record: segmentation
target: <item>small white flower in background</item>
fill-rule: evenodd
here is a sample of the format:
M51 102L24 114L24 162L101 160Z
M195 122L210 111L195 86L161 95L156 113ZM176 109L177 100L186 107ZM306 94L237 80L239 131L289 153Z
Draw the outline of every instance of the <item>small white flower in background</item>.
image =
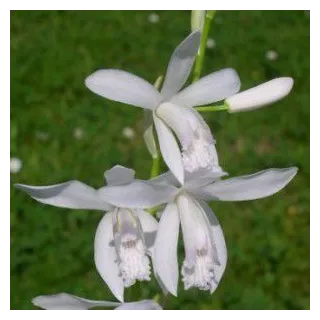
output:
M10 172L16 174L14 173L18 173L21 170L22 166L22 162L19 158L15 157L11 157L13 158L10 158Z
M242 201L258 199L273 195L287 185L297 173L296 167L281 169L271 169L248 175L222 180L221 177L227 174L220 169L209 173L204 171L200 174L186 173L185 185L181 186L172 173L168 172L152 180L157 183L177 188L175 195L169 198L159 221L154 247L153 262L154 272L160 280L165 289L174 295L177 295L179 272L177 253L177 247L180 223L182 228L185 256L181 271L185 289L196 287L202 290L208 290L212 293L217 288L225 269L227 261L227 251L222 229L217 218L205 201ZM135 205L144 199L143 193L136 194L134 200L130 205ZM125 185L121 190L128 198L133 199L131 192Z
M278 59L278 53L274 50L269 50L265 52L265 58L270 61L274 61Z
M207 39L206 47L209 49L215 48L216 46L216 41L214 39L210 38Z
M115 307L115 310L162 310L161 306L153 300L143 300L135 302L128 302L124 303L104 301L90 300L66 293L58 293L60 294L38 296L32 299L32 303L36 306L48 310L86 310L97 307Z
M100 222L95 235L94 252L96 268L117 299L122 302L123 298L124 288L132 285L137 281L150 280L150 263L148 255L152 256L153 245L157 228L157 220L143 209L155 206L165 202L176 193L176 188L162 185L149 181L134 179L135 171L121 166L116 166L104 173L107 185L97 190L77 180L73 180L60 184L48 186L34 186L19 184L14 185L29 194L33 198L42 203L65 208L102 210L106 212ZM123 193L121 189L125 186L130 195ZM129 206L125 204L134 202L134 206ZM140 193L145 196L139 198ZM138 197L138 202L134 200Z
M132 128L128 127L124 127L126 128L123 128L122 133L124 137L130 140L132 140L135 136L135 132Z
M83 129L82 129L78 127L74 129L73 134L74 138L78 140L80 140L84 137L84 133Z
M155 13L151 13L150 15L149 13L148 20L150 23L158 23L159 21L159 15Z
M288 77L281 77L269 81L239 93L226 99L225 102L228 107L228 111L232 113L233 112L249 111L250 110L257 109L275 102L283 98L289 94L293 86L294 82L292 78Z
M164 160L170 169L182 184L184 180L184 171L193 172L204 169L209 170L218 165L218 158L215 146L215 141L209 128L201 116L192 107L220 101L238 92L240 88L240 81L236 72L232 69L224 69L201 78L200 80L181 90L191 72L194 60L200 44L200 32L194 32L185 39L175 50L171 57L161 91L160 93L150 84L144 80L134 75L121 70L109 69L96 71L86 79L85 84L90 90L99 95L112 100L151 110L153 115L153 120L158 136L160 149ZM180 142L181 150L177 141L176 136Z
M43 141L47 141L49 138L49 134L47 132L41 131L36 131L36 138L39 140Z

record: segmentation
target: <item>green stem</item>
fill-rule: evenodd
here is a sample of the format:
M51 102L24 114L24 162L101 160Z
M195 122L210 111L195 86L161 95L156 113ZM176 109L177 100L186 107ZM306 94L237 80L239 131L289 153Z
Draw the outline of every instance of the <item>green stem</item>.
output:
M228 110L228 106L224 104L224 105L209 106L199 107L195 107L194 109L199 112L212 112L219 111Z
M160 162L161 158L158 154L158 156L153 158L152 163L152 165L150 175L150 179L151 179L159 175L160 166Z
M204 56L205 56L206 46L208 35L211 23L215 15L216 11L217 10L208 10L206 14L206 16L201 38L200 48L196 57L194 72L193 82L196 82L200 77L203 64Z

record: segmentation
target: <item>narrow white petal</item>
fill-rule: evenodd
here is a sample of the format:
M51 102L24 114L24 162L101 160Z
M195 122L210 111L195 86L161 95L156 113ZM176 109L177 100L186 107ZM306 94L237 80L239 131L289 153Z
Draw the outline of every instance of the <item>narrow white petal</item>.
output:
M98 70L85 79L85 83L88 88L95 93L108 99L147 109L152 109L156 107L160 100L160 94L151 84L140 78L130 73L121 70L109 69Z
M149 250L151 254L153 248L157 231L158 225L158 223L156 219L149 213L143 210L135 210L135 212L141 224L144 235L144 238L146 246Z
M135 172L133 169L127 168L120 165L115 166L109 170L105 171L104 176L106 181L108 185L119 185L128 184L132 182L134 180Z
M144 130L143 137L146 144L148 150L152 157L155 158L159 156L158 153L154 134L153 125L153 116L152 111L148 110L144 110Z
M98 190L100 197L105 200L105 201L118 207L141 209L145 208L149 208L170 201L174 197L178 190L178 189L172 186L162 184L158 184L151 181L135 180L131 184L119 186L107 186L103 187Z
M179 229L179 217L177 207L175 203L169 203L162 214L158 227L158 230L155 243L154 254L154 269L166 289L175 296L177 296L178 279L179 273L178 269L177 248Z
M185 189L189 192L193 194L197 194L199 190L199 188L213 182L218 180L222 177L228 175L228 173L223 171L221 167L219 166L214 166L214 168L212 171L202 170L192 173L187 173L186 176Z
M178 181L171 171L168 171L156 177L151 180L152 181L157 182L155 183L168 184L174 186L179 187L180 185L179 181Z
M164 160L167 165L172 172L176 177L181 184L185 183L184 182L184 170L182 162L182 158L178 144L172 132L167 126L158 116L154 115L154 119L155 125L157 131L160 149Z
M116 307L120 305L120 303L114 302L102 301L98 301L90 300L73 295L65 293L58 293L60 294L38 296L32 299L32 302L34 305L44 309L51 310L85 310L96 307Z
M211 289L211 293L213 293L218 285L222 277L226 267L227 263L227 249L224 236L223 231L216 216L207 203L203 201L200 201L200 205L201 205L207 218L208 226L211 231L211 235L213 243L217 255L217 259L220 263L214 265L214 269L216 282L216 286Z
M164 100L170 98L180 90L186 81L191 71L193 63L199 47L200 43L200 32L193 32L176 48L172 55L168 66L167 71L164 82L161 92Z
M33 186L21 184L14 184L17 188L22 190L29 194L34 199L42 203L52 205L58 207L77 209L87 209L102 210L106 211L112 208L109 204L101 199L98 194L98 191L91 187L79 181L75 180L72 180L67 182L59 184L47 186Z
M221 180L209 185L202 187L198 195L201 198L207 200L235 201L252 200L266 197L274 194L284 188L293 178L296 174L298 170L295 166L290 168L278 169L272 169L264 170L254 174L241 176L224 180Z
M97 270L114 295L119 301L123 302L124 286L123 281L119 274L119 269L117 261L117 257L115 248L114 243L113 231L112 214L105 214L98 226L95 237L94 244L94 258Z
M288 77L280 77L282 78L277 78L252 88L239 93L226 99L226 103L229 108L229 112L235 112L246 111L262 107L269 104L273 103L283 98L289 94L293 86L294 82L292 78Z
M152 300L143 300L141 301L126 303L121 304L119 307L115 308L115 310L162 310L162 308L159 304Z
M173 97L171 101L176 104L187 107L191 107L213 103L224 99L238 92L240 88L240 80L238 75L236 71L230 68L224 69L214 73L209 74L186 88Z

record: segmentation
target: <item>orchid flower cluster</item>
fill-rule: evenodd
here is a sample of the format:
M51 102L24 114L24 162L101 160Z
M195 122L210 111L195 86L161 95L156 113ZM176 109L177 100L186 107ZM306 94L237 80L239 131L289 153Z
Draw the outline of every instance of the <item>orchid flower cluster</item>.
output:
M96 232L94 242L94 262L100 275L119 302L95 301L64 293L46 296L39 296L33 299L34 305L47 309L89 309L95 307L115 307L119 309L162 309L154 300L144 300L136 302L124 302L124 289L133 285L138 281L149 281L153 273L164 293L178 296L179 270L185 290L193 287L213 293L219 285L227 264L227 250L223 231L216 216L208 205L208 201L243 201L263 198L278 192L290 182L297 172L297 168L271 168L249 175L225 178L228 174L220 166L214 137L209 127L198 111L206 111L224 109L233 112L245 111L266 105L285 97L292 89L293 79L284 77L275 79L240 93L240 80L236 71L229 68L212 73L183 88L192 70L194 61L198 58L204 22L203 18L201 24L174 51L169 62L161 90L139 77L125 71L113 69L98 70L86 78L85 84L91 91L107 99L145 109L146 123L144 138L154 161L158 161L159 155L154 133L155 129L162 157L169 170L165 173L154 172L149 180L136 179L134 170L118 165L104 172L105 185L96 189L76 180L48 186L32 186L18 183L16 187L24 191L37 201L57 207L104 211ZM184 261L178 268L177 248L180 225L182 232L184 247ZM198 107L222 101L224 106Z

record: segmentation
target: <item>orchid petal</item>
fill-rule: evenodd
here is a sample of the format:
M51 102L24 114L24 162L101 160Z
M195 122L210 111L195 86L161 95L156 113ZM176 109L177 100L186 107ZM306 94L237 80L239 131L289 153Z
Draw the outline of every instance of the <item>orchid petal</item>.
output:
M96 307L103 307L101 306L110 307L116 307L120 305L120 303L114 302L102 301L98 301L90 300L73 295L65 293L58 293L60 294L38 296L32 299L32 302L34 305L44 309L51 310L85 310Z
M138 180L134 180L131 184L119 186L106 186L99 189L98 192L101 198L117 207L131 208L136 209L140 209L152 207L170 201L174 197L178 190L174 187L168 185L160 184L150 181Z
M193 32L176 48L172 55L168 66L167 71L161 92L164 100L170 98L180 90L185 83L191 71L194 60L199 48L201 35L200 32Z
M196 126L198 118L192 111L194 109L182 107L178 105L173 105L175 104L165 102L158 107L156 111L156 115L171 129L174 131L180 142L182 146L190 144L194 138L193 133L193 128Z
M222 177L228 175L228 173L223 171L221 167L220 166L216 166L215 165L214 170L210 171L204 170L206 169L200 170L196 172L190 173L186 173L185 184L185 189L189 191L188 192L197 194L196 193L198 192L199 188L213 182L218 180Z
M181 154L178 144L172 132L162 120L158 116L154 115L154 119L155 125L157 131L160 149L164 160L167 165L172 172L176 177L181 184L185 183L184 182L184 171Z
M111 205L101 199L98 195L98 191L91 187L79 181L75 180L72 180L67 182L59 184L47 186L33 186L21 184L14 184L17 188L22 190L29 194L32 198L42 203L52 205L58 207L77 209L86 209L101 210L108 211L113 207Z
M216 245L211 225L205 212L198 201L186 193L181 193L177 198L177 203L180 216L183 238L185 254L185 259L182 266L182 279L186 290L193 287L197 287L202 290L210 290L212 293L216 288L221 277L220 272L221 263L219 259L220 258L218 253L221 253L221 247L218 252ZM219 279L217 277L215 273L216 269L218 271ZM220 233L217 238L219 241L218 246L220 243ZM222 256L223 262L224 263L224 256Z
M153 245L154 245L158 224L157 220L149 213L143 210L135 210L135 212L141 224L144 236L144 241L145 239L146 247L150 250L148 251L152 251Z
M210 129L200 114L191 108L181 106L167 102L168 103L163 103L156 109L156 115L163 120L165 124L173 130L180 142L182 153L182 160L184 168L187 172L194 172L202 169L211 170L218 165L218 155L215 146L215 142Z
M98 226L95 237L94 244L94 258L97 270L112 292L119 301L123 302L124 286L123 281L119 274L119 269L117 261L117 257L115 248L114 244L113 227L112 214L105 214Z
M150 214L147 212L143 210L135 210L135 212L140 221L143 230L145 243L148 249L149 253L150 257L151 255L153 266L154 264L154 245L157 232L158 224L157 220ZM154 269L154 275L162 290L166 296L168 292L166 288L163 284L156 271Z
M153 258L155 272L161 280L162 284L169 292L175 296L177 296L178 277L178 272L177 247L179 231L179 216L177 207L175 203L169 203L162 214L158 227L158 231L156 236L154 252L154 260Z
M233 201L253 200L266 197L274 194L284 188L293 178L296 174L298 170L295 166L290 168L278 169L270 169L261 171L254 174L241 176L219 181L201 188L198 195L201 199L208 200Z
M200 204L205 214L207 219L205 219L208 224L208 228L211 230L210 235L217 255L217 259L220 263L214 265L214 270L215 278L217 286L211 289L211 293L213 293L218 285L222 277L226 267L227 263L227 249L224 236L223 231L216 216L211 209L207 203L203 201L199 201Z
M172 173L171 171L168 171L156 177L151 180L152 181L156 183L164 184L168 184L174 186L179 187L180 185L179 181L176 178Z
M152 157L152 158L156 158L159 156L156 144L153 127L153 112L149 110L144 110L144 130L143 137L146 144L148 150Z
M181 225L186 259L190 261L195 261L197 241L203 243L206 236L205 228L206 228L205 224L201 216L201 213L198 206L196 205L194 200L187 193L183 193L177 197L177 203Z
M192 84L180 92L171 99L171 102L185 107L191 107L213 103L224 99L238 92L240 88L240 81L237 73L234 69L228 68L212 73L202 78L198 81Z
M159 104L161 97L159 93L151 84L140 78L130 73L121 70L111 69L105 69L103 70L98 70L85 79L85 84L90 90L99 95L108 99L147 109L154 109Z
M134 179L135 173L136 172L132 169L127 168L120 165L115 166L109 170L105 171L104 176L106 181L108 185L114 185L112 186L127 184L131 183Z
M119 307L115 308L115 310L162 310L162 308L159 304L152 300L142 300L142 301L126 303L121 304Z

